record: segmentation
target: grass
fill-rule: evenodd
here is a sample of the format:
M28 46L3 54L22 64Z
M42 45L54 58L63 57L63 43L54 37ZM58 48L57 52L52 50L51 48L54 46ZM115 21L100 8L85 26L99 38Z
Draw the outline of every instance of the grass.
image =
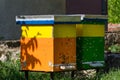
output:
M16 61L6 61L8 62L3 62L5 63L0 62L0 80L25 80L24 73L19 71L20 67L20 62L18 61L14 62ZM116 80L120 80L120 69L113 69L108 73L102 73L102 74L100 73L96 74L93 76L83 76L85 75L80 76L81 74L79 73L75 74L75 76L74 80ZM50 80L50 74L46 73L36 72L29 72L29 80ZM74 79L71 79L70 74L70 72L65 72L67 73L60 72L62 73L56 73L54 77L55 79L56 80L72 80Z
M107 74L105 74L101 75L101 76L100 80L120 80L120 69L113 69Z
M19 73L19 64L17 64L11 61L8 61L3 63L1 61L0 64L0 79L3 80L16 80L23 79L24 80L24 78L20 76L24 76L23 75L20 71Z

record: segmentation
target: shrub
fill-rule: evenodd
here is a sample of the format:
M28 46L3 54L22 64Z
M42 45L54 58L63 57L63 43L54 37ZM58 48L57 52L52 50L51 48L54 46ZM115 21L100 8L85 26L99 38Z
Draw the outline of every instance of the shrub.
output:
M108 22L113 23L120 23L120 18L119 20L120 16L120 9L119 11L120 7L119 3L120 5L120 0L108 0L108 18L109 16Z

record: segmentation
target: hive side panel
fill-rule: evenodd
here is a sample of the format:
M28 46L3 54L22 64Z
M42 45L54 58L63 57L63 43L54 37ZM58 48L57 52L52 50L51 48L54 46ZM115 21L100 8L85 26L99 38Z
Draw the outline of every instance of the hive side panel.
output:
M76 39L77 43L77 65L78 69L89 69L99 67L103 67L104 65L104 25L98 24L78 24L77 27L77 41Z
M53 36L53 26L51 25L42 25L38 26L34 25L30 26L29 25L27 26L22 26L21 31L22 29L22 35L20 36L24 37L35 38L33 37L38 38L52 38Z
M56 24L54 27L54 35L55 33L54 38L55 36L54 41L54 48L55 46L54 53L54 58L55 62L54 67L55 65L54 70L56 71L60 71L71 70L75 70L76 68L76 25L74 24ZM71 68L67 68L71 66L72 66ZM63 68L60 67L63 66Z
M102 24L98 25L100 24L78 24L76 25L77 33L77 38L78 36L83 37L99 37L97 36L102 37L104 37L105 33L104 32L105 28L104 30L105 26Z
M52 72L53 71L53 67L52 64L54 63L53 60L53 44L52 29L53 31L52 26L45 26L41 25L43 26L22 26L22 30L21 45L21 69L23 70L38 71Z

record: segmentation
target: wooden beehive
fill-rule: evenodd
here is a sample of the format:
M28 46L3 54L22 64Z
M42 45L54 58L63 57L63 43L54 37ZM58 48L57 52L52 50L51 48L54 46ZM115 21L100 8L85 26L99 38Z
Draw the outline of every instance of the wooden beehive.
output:
M35 16L17 16L16 20L18 24L21 24L21 28L22 32L20 41L21 43L21 55L20 59L21 63L21 70L38 71L52 72L57 71L76 70L76 23L80 22L80 16L68 15L37 15Z
M80 23L76 25L77 35L76 42L77 40L76 44L77 42L76 46L77 44L76 50L77 54L76 57L77 55L76 61L77 59L77 69L79 70L84 69L101 68L105 66L104 63L105 65L104 54L104 39L105 27L107 26L105 26L107 22L107 16L103 15L85 15L84 19Z

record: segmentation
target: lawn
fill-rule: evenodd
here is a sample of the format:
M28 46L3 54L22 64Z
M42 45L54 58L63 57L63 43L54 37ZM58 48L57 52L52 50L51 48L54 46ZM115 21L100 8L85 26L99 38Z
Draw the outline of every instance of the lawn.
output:
M15 63L15 61L9 61L3 62L5 63L0 62L0 79L3 80L25 80L24 73L19 71L20 67L20 63L18 59ZM120 69L112 69L108 72L110 73L102 73L104 72L96 73L94 71L94 74L93 72L91 76L90 70L86 75L85 71L79 72L79 71L75 73L75 75L74 80L120 80ZM50 80L50 75L49 73L35 72L29 72L29 80ZM55 77L54 75L55 80L72 80L71 77L70 72L63 72L59 73L55 73Z

